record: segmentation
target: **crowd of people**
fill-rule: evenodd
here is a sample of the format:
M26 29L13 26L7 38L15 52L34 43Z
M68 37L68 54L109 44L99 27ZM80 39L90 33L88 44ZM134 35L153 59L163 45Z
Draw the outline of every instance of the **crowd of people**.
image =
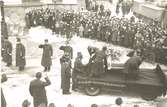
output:
M147 23L149 24L144 23L140 20L136 22L134 16L131 17L131 19L112 17L111 15L111 11L107 10L101 9L97 12L87 12L85 13L81 12L77 12L77 13L73 11L63 12L58 11L54 12L51 10L47 8L46 10L42 9L33 10L26 14L27 20L26 18L27 26L28 27L42 25L48 28L52 29L53 33L64 35L66 35L66 37L71 37L75 32L78 36L87 38L96 39L107 42L131 48L141 47L142 48L151 47L162 48L162 47L167 45L166 40L167 42L167 34L166 29L163 29L158 22L154 21L151 22L153 23Z
M81 37L99 40L99 41L103 41L117 45L123 46L128 48L132 48L134 49L139 48L149 50L160 49L166 47L167 47L167 35L166 28L162 28L159 22L154 20L153 19L150 23L146 23L141 19L135 20L138 19L134 16L133 16L129 19L123 17L119 18L115 16L111 16L111 11L109 10L105 10L103 5L100 5L99 9L95 12L89 11L86 12L82 10L80 12L68 11L61 11L57 10L55 11L47 8L45 9L37 9L30 11L26 14L26 20L27 26L28 28L41 25L51 29L52 30L54 34L62 35L63 37L70 38L75 34L76 34Z
M143 23L143 20L136 21L134 15L129 19L123 17L119 18L111 15L111 10L105 10L103 5L93 7L94 11L89 11L85 12L83 10L79 12L71 11L66 11L52 10L48 8L44 9L36 9L28 12L25 17L26 27L29 29L36 26L44 26L47 28L52 30L53 34L62 35L63 37L70 38L75 34L82 38L88 38L92 39L106 42L126 47L128 48L139 49L148 48L146 49L155 48L162 48L167 47L167 34L166 29L161 27L158 21L152 21L152 23ZM62 94L70 94L70 83L71 77L74 84L75 82L75 75L71 75L78 70L77 68L81 69L83 65L82 62L82 54L78 53L74 63L74 69L73 73L71 73L72 68L71 64L71 60L73 57L73 52L72 47L66 45L59 48L64 51L64 55L60 58L61 70L61 84ZM46 92L45 87L50 85L52 83L47 76L44 81L40 80L42 76L42 72L38 72L35 79L31 82L29 88L30 94L33 98L34 102L34 107L39 107L42 103L44 107L48 105ZM101 50L96 49L96 52L92 52L92 51L88 46L88 51L91 57L89 61L88 68L92 68L89 77L100 75L104 72L106 68L104 66L106 62L104 61L106 57L106 46ZM44 71L50 71L52 63L53 50L51 45L49 44L47 38L43 44L39 45L39 48L43 49L41 64L44 68ZM21 43L21 39L18 38L16 48L16 66L18 66L20 71L23 71L26 65L25 53L26 49L25 50L24 44ZM13 48L11 42L6 38L2 38L2 61L6 62L7 66L12 66L12 50ZM133 60L128 60L127 67L136 66L135 70L138 71L140 65L142 60L138 58L134 58ZM132 62L137 60L139 64L137 66ZM73 85L71 90L75 90L77 86ZM126 9L126 12L123 12L123 14L127 14L130 9ZM128 73L131 68L127 68ZM118 10L115 11L118 12Z

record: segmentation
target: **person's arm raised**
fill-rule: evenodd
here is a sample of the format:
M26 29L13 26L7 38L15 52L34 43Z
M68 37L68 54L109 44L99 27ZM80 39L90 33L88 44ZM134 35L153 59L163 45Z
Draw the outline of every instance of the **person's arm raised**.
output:
M51 84L51 82L49 78L47 77L45 77L45 80L47 81L43 82L44 87L45 86L47 86Z

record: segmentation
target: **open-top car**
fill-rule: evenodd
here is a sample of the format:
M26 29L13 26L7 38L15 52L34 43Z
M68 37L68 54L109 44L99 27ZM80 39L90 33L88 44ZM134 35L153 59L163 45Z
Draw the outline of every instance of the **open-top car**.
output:
M136 93L146 100L153 100L159 96L166 95L167 87L167 78L159 65L157 65L155 69L140 69L139 78L135 80L136 79L131 79L127 78L126 74L124 71L124 67L122 66L118 67L113 67L109 70L108 70L101 75L96 77L90 77L85 73L81 73L76 76L76 80L75 85L77 85L77 88L80 89L84 89L87 95L93 96L98 95L101 91L106 89L113 90L119 90L127 92L132 92Z

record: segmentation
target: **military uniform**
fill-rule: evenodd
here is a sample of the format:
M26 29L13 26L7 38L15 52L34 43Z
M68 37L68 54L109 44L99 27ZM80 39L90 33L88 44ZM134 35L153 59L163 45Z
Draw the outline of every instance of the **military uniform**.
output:
M64 51L64 54L68 54L71 60L73 57L73 48L70 46L61 46L59 49Z
M48 70L49 72L50 68L51 64L52 66L52 59L51 58L53 54L53 50L51 45L49 44L45 44L43 45L38 45L40 46L38 47L43 49L43 53L41 63L41 65L45 67L45 71Z

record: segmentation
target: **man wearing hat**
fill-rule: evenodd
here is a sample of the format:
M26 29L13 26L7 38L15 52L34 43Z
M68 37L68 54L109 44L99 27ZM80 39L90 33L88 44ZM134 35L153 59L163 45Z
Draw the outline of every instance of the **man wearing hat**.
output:
M64 54L68 54L71 60L72 58L73 60L73 48L69 45L69 41L66 41L66 46L60 46L60 48L59 49L64 51Z
M41 64L44 68L44 71L50 71L50 66L52 65L52 61L51 57L53 56L53 50L51 45L49 44L48 43L48 39L46 39L44 40L45 44L38 45L40 46L38 47L43 49L43 52Z
M45 104L46 107L47 107L48 101L47 102L47 97L45 87L50 85L51 83L48 77L45 77L45 81L42 81L40 80L42 76L42 73L41 72L37 72L36 75L36 79L35 79L30 82L29 91L31 95L33 98L34 107L39 107L39 105L44 104Z
M74 90L77 88L76 83L76 77L77 75L82 73L83 71L84 65L82 63L82 59L83 57L81 52L79 52L78 51L77 56L74 63L74 68L72 74L72 82L73 82L72 86L72 90L76 91Z
M9 41L7 37L6 37L4 41L4 61L8 64L5 66L11 66L12 64L12 43Z
M24 67L26 63L25 56L25 46L21 43L21 39L19 38L17 38L16 51L16 66L20 67L19 68L19 72L20 71L24 70Z

